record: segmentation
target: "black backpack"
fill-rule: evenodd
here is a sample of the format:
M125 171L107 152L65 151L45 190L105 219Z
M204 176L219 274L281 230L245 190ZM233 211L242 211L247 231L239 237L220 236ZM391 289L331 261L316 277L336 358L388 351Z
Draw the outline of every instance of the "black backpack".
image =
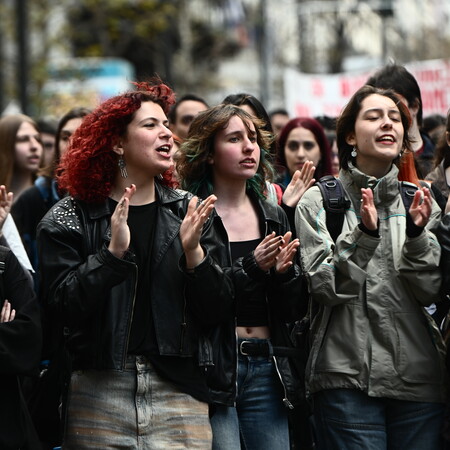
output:
M345 215L345 211L349 209L351 205L350 201L345 198L345 192L341 181L332 175L328 175L321 178L316 184L319 188L322 194L324 207L326 211L326 222L327 228L334 243L341 232ZM402 199L406 212L408 212L413 200L415 193L419 188L410 182L400 181L399 186Z

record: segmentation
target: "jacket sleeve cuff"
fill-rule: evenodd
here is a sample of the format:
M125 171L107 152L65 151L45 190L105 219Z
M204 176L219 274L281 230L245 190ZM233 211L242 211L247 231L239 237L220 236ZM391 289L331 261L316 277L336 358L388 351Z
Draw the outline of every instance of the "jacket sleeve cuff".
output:
M296 275L295 265L293 263L286 271L282 273L278 273L275 269L272 269L273 272L275 276L276 280L282 283L287 282L293 279Z
M370 236L378 238L379 236L380 238L379 231L379 219L377 223L377 228L374 230L369 230L361 221L358 225L359 229Z
M421 234L424 229L424 227L422 227L415 225L409 213L408 213L406 217L406 233L409 238L413 238L417 237Z
M198 265L191 269L187 269L186 264L186 258L184 252L181 256L179 260L179 269L184 273L189 276L195 277L196 276L200 275L205 269L209 267L210 263L209 255L206 249L202 246L202 247L204 251L205 255L203 259Z
M249 277L256 281L262 281L268 274L268 272L265 272L258 266L254 256L254 251L245 256L242 261L243 270Z

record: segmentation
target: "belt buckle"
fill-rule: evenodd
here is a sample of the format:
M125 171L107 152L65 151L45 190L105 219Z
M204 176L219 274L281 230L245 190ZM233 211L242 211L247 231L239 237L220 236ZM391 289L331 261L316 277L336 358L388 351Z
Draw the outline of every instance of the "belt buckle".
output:
M244 352L242 347L244 343L245 344L251 344L251 342L247 340L245 340L241 342L239 346L239 350L241 354L245 356L249 356L249 354Z

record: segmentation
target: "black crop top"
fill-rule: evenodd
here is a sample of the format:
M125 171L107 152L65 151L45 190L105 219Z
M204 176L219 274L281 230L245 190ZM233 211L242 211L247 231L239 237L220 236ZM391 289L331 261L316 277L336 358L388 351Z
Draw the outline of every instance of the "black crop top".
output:
M247 327L266 326L268 325L268 315L266 299L267 298L260 296L242 298L242 300L237 302L237 326ZM233 262L240 257L244 257L255 249L262 239L259 238L254 240L230 242L231 255Z

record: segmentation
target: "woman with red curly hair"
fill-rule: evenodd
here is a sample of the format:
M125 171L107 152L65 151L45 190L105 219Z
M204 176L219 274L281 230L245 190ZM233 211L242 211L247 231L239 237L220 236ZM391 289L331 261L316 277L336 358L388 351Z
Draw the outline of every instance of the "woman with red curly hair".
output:
M135 83L137 89L107 100L86 117L76 132L58 170L58 185L71 195L56 204L41 221L38 232L43 298L48 308L60 317L66 333L66 347L72 363L66 410L64 449L107 448L208 448L211 444L211 432L208 417L208 394L203 375L203 368L209 361L201 336L208 328L216 325L231 306L232 296L228 279L212 258L216 238L208 220L216 199L213 195L201 202L187 192L172 190L162 175L170 168L173 140L166 114L175 99L172 91L158 80L151 83Z

